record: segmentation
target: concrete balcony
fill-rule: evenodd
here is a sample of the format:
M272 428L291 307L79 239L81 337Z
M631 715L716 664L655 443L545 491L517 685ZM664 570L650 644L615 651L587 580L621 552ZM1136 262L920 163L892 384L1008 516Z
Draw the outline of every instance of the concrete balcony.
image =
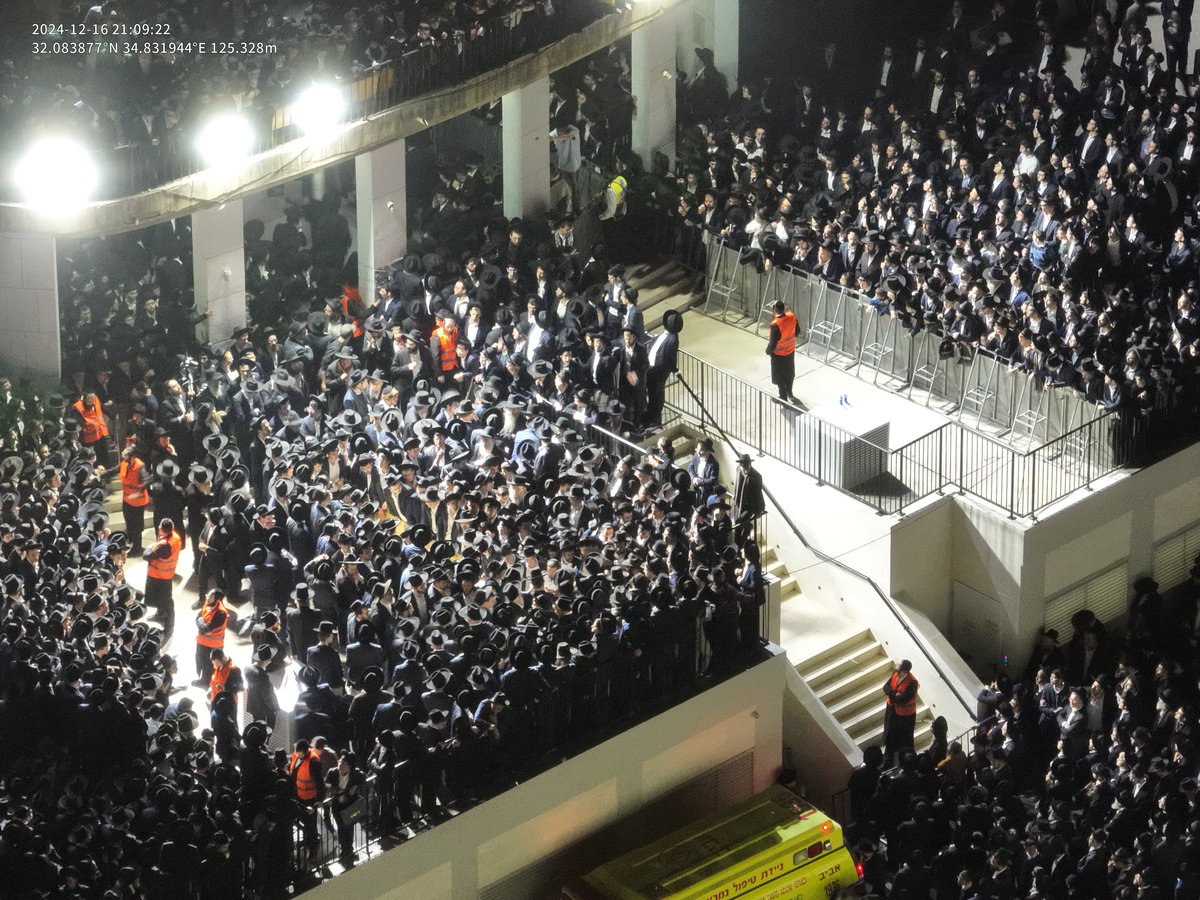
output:
M226 203L395 142L502 97L568 66L654 21L688 0L640 0L635 4L613 6L606 0L581 0L573 19L556 28L557 35L571 22L579 26L543 47L534 42L516 59L481 72L466 62L435 75L425 68L403 75L382 69L354 88L356 118L321 137L286 139L231 166L188 172L190 152L180 148L167 171L174 179L138 193L92 203L67 215L49 216L22 203L0 203L0 232L67 237L117 233L144 227ZM277 113L270 134L284 138L293 134L286 113ZM482 59L496 59L502 47Z

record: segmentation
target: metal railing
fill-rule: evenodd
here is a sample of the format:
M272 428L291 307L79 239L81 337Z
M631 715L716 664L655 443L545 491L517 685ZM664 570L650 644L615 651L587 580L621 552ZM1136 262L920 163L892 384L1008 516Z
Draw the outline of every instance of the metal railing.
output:
M1023 452L1009 443L950 420L926 434L894 449L778 401L766 391L683 350L679 355L679 378L667 385L667 405L674 413L702 428L718 426L711 408L720 409L719 429L760 453L772 457L869 506L881 514L902 513L910 505L936 493L951 491L973 495L1005 510L1012 517L1035 517L1037 512L1137 459L1145 439L1145 425L1110 414L1092 418L1041 445Z
M727 321L731 313L762 331L771 305L779 300L795 312L805 341L800 351L830 364L837 364L860 379L877 384L882 379L929 406L938 403L943 411L978 429L984 424L1029 448L1050 441L1100 416L1097 408L1072 389L1044 389L1044 382L1015 371L1007 362L980 351L943 358L940 352L943 336L925 329L913 334L874 305L869 298L852 288L832 283L810 273L779 267L761 272L742 261L748 257L718 236L707 234L706 273L709 284L717 282L728 288L728 303L707 303L704 310Z
M361 120L430 92L453 87L545 47L618 10L607 0L557 0L551 5L537 4L519 17L503 16L490 20L478 35L456 31L449 41L413 50L371 69L354 80L342 80L349 103L343 121ZM187 176L206 168L196 154L193 138L200 123L189 121L169 130L154 144L132 143L97 152L97 162L103 174L104 200L132 195ZM289 104L246 111L257 127L252 155L286 144L300 136Z
M975 719L974 699L963 696L955 683L939 665L932 651L923 639L912 627L893 601L871 577L849 565L839 558L828 555L810 543L800 528L790 516L785 505L779 501L764 480L763 487L764 495L786 525L805 548L809 552L824 563L831 565L863 582L873 591L927 660L938 676L950 689L970 718ZM681 372L676 379L679 385L701 411L709 423L735 455L740 454L741 450L722 426L709 412L701 397Z
M604 449L609 456L614 458L630 454L644 456L651 450L633 442L597 424L591 424L587 429L590 440ZM764 551L769 545L769 515L764 512L744 522L739 522L734 525L736 533L753 543ZM759 636L764 639L774 632L770 605L766 600L766 574L765 567L760 567L759 603Z

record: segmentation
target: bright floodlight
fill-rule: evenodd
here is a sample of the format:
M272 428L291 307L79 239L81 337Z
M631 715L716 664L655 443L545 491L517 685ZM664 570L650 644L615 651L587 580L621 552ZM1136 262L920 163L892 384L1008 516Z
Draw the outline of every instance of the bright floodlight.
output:
M197 149L206 166L218 166L238 160L250 154L253 147L254 137L250 123L242 116L235 113L222 113L209 120L200 131L197 138Z
M316 136L340 123L346 108L346 102L343 92L332 84L324 83L316 83L305 89L298 97L292 106L292 118L306 136Z
M14 181L28 203L44 211L53 212L80 207L91 199L98 182L98 171L91 154L82 144L70 138L54 136L48 136L36 140L17 164L14 171Z

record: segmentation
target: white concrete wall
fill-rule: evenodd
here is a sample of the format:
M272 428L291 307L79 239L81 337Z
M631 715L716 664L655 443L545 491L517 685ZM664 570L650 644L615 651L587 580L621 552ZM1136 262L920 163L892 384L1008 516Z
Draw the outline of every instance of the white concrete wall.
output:
M201 210L192 215L193 271L197 309L212 311L212 316L208 323L208 340L214 342L228 339L236 329L246 324L245 267L243 201L237 198L218 207Z
M403 256L407 246L406 141L402 139L386 146L357 157L355 163L359 273L359 286L365 299L374 289L373 274L376 268L384 266Z
M484 888L633 813L660 796L746 751L754 751L754 791L762 790L774 782L781 767L783 693L786 688L787 659L782 654L550 770L309 892L311 898L420 898L424 900L476 897Z
M676 12L672 10L634 32L631 41L631 77L632 91L637 104L632 123L632 150L640 155L647 170L651 169L654 152L663 152L670 161L673 172L676 153L676 83L674 79L676 54Z
M61 379L61 370L56 243L54 238L41 235L0 233L0 323L0 372L16 379L25 378L42 387L56 386Z
M814 692L793 668L789 667L787 674L788 689L783 698L784 763L797 769L797 783L811 803L831 814L836 814L831 805L831 797L845 788L851 771L862 762L862 751L830 715Z
M828 625L817 629L827 636L825 646L869 628L893 660L911 659L921 682L920 697L935 715L945 716L954 735L970 727L974 710L973 700L981 684L924 612L923 606L906 593L898 598L893 590L892 522L830 487L814 487L811 478L776 460L762 457L754 462L773 494L788 507L787 511L815 548L871 578L896 604L898 616L891 611L864 579L824 560L794 539L782 518L768 509L769 536L800 588L801 596L784 603L783 645L793 653L795 642L789 638L787 620L809 615L834 616L843 627L840 637L830 641ZM916 547L911 586L923 583L919 575L922 565L947 566L934 560L949 551L935 544L927 548ZM720 437L713 434L715 455L728 482L735 468L734 455ZM813 643L810 639L793 663L812 657ZM947 674L948 682L937 678L935 665Z
M1046 600L1118 563L1126 562L1129 582L1152 572L1154 544L1200 522L1200 446L1193 446L1143 471L1108 478L1092 492L1082 492L1043 514L1039 521L1009 520L1004 512L968 497L951 497L897 521L892 530L890 591L918 611L952 640L963 638L965 630L984 624L990 637L980 643L975 631L976 671L986 675L988 666L1008 655L1012 672L1022 670L1038 630L1044 624ZM955 584L967 589L954 601Z
M550 204L549 81L548 75L502 97L503 197L504 214L510 218L546 214Z

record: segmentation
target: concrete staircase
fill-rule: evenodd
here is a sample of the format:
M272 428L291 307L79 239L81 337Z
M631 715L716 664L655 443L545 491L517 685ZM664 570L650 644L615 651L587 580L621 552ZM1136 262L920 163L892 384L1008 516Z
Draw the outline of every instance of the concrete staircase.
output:
M792 599L800 597L800 590L795 578L790 574L785 563L780 557L776 548L771 546L764 546L760 540L760 550L762 554L762 566L764 574L772 576L780 581L781 603L785 603Z
M838 724L860 748L883 744L885 700L881 692L881 687L893 671L893 662L871 631L866 629L808 659L794 667ZM934 716L918 695L917 720L915 735L916 750L924 749L931 741L931 726Z
M639 291L639 306L643 312L645 327L648 332L654 332L661 328L663 316L668 310L675 309L682 312L704 299L702 288L703 279L679 265L675 260L669 259L660 262L641 264L633 268L628 274L628 283Z

